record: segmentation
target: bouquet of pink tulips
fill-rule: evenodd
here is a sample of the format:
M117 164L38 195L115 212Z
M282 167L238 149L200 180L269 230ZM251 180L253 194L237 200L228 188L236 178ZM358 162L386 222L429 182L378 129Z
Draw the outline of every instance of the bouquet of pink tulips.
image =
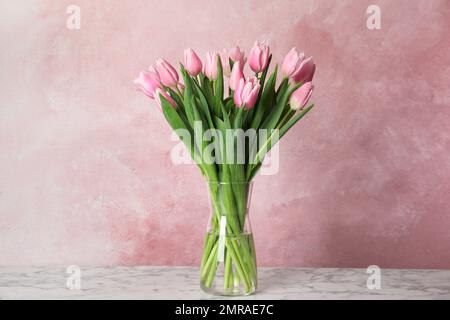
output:
M315 65L311 57L307 58L293 48L286 56L282 64L282 80L277 86L278 64L269 75L271 56L269 46L256 42L248 57L248 65L253 72L252 76L246 76L245 71L247 60L243 51L238 47L220 53L208 51L204 64L192 49L185 50L183 63L179 66L180 77L176 69L164 59L158 59L155 66L148 71L143 71L135 81L139 89L157 102L169 124L177 133L208 182L212 206L212 213L201 263L201 282L204 289L219 286L216 277L219 265L223 264L223 278L220 283L222 293L234 294L240 290L246 295L256 290L256 262L253 239L249 230L247 215L250 183L260 168L265 156L277 141L314 106L307 104L313 89L312 80L315 70Z

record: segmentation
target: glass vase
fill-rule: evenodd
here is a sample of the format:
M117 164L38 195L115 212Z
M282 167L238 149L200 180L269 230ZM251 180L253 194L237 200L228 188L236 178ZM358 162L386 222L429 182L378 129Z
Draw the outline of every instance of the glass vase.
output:
M208 182L211 211L206 234L200 270L200 281L201 287L205 292L216 295L249 295L255 292L257 287L257 268L255 250L249 215L249 208L252 189L252 182Z

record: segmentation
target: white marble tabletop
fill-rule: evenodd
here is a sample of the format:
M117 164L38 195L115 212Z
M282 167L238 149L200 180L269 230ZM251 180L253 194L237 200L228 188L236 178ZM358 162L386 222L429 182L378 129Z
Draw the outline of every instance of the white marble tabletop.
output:
M0 299L195 299L220 299L224 297L214 297L202 292L199 285L197 268L187 267L81 267L80 289L68 289L67 284L69 275L66 267L0 267ZM297 268L259 268L259 289L255 294L242 299L450 299L450 271L444 270L381 269L380 288L369 289L367 285L368 274L365 269Z

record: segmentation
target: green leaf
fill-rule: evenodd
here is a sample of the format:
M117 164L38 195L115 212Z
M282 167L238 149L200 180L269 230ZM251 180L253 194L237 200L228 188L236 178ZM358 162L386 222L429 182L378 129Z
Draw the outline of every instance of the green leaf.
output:
M191 79L190 77L184 68L182 64L180 64L180 70L182 74L184 81L185 88L184 93L184 104L187 118L189 122L191 127L193 126L194 118L193 107L191 103L194 95L192 85Z
M311 104L311 105L304 109L299 113L293 117L284 125L280 128L279 139L280 139L286 134L288 130L292 127L310 111L314 106L314 104Z
M253 117L250 127L256 130L258 129L261 122L266 111L272 107L273 103L273 98L275 94L275 87L276 83L278 66L276 66L272 74L268 80L261 97L259 103L255 106L256 110Z
M259 170L262 165L262 161L254 166L250 167L247 176L247 181L251 181Z
M224 121L220 118L216 116L214 117L214 121L217 125L217 128L221 130L222 130L226 129Z
M163 113L167 121L171 127L178 135L183 142L185 144L194 160L198 160L198 153L197 155L192 139L192 132L186 125L175 108L161 95L160 96L162 108ZM191 133L190 139L186 140L184 136L180 135L179 129L184 129Z
M231 99L227 101L225 105L225 109L227 113L229 113L233 111L233 110L237 108L236 107L233 100Z
M278 135L278 139L277 139L272 143L273 134L268 138L264 144L260 149L258 152L255 157L258 162L261 161L261 163L264 157L279 140L286 134L289 129L293 126L311 110L314 106L314 104L313 104L308 107L304 109L298 114L296 115L291 119L280 129L279 130Z
M222 102L223 98L224 85L223 80L223 69L221 61L220 54L217 54L217 77L215 81L214 82L214 89L215 97L218 101Z
M217 59L217 76L213 83L214 83L214 88L213 107L214 113L219 116L224 106L223 103L223 73L220 56L218 54Z
M214 95L211 81L205 76L201 73L201 87L204 94L208 102L209 106L211 106L212 112L216 115L220 115L220 107L218 110L216 107Z
M250 181L254 177L261 166L263 161L264 157L271 149L289 130L291 128L311 110L315 106L312 104L293 117L284 125L279 129L278 135L278 139L272 143L272 136L269 137L264 144L260 149L254 159L259 161L253 165L249 165L247 173L247 180Z
M217 173L212 165L208 165L203 163L202 158L199 154L199 150L195 146L192 136L193 132L186 125L175 108L161 95L160 96L163 113L167 121L171 127L178 135L180 139L185 145L190 153L192 158L196 163L199 167L203 175L210 181L217 181ZM180 134L180 129L187 130L190 134L189 139L185 139L185 137Z
M243 107L239 108L238 107L238 111L234 120L233 127L233 128L238 129L240 129L242 126L243 115L245 108Z
M265 88L266 84L265 82L266 78L272 59L272 54L270 54L268 59L268 63L266 68L263 72L259 80L260 88L257 99L255 105L255 107L251 109L248 115L247 121L252 121L253 118L255 113L256 113L259 108L258 106ZM275 71L274 71L275 73L278 67L276 64ZM247 129L247 124L245 126ZM276 83L276 79L275 77L275 81Z
M277 98L277 103L279 99L281 97L282 97L288 88L289 86L289 82L288 78L284 78L280 84L280 85L277 90L276 94Z
M193 108L192 109L194 116L194 121L197 121L201 123L202 125L202 130L205 131L209 126L205 116L201 113L199 112L195 99L195 97L192 97L192 99L191 104Z
M208 126L206 120L202 118L202 116L196 107L194 97L192 103L194 115L194 119L196 123L201 123L201 127L194 125L194 137L197 149L198 148L201 160L204 160L203 165L209 177L216 176L216 166L212 159L210 154L203 152L206 148L208 143L204 138L204 134Z
M211 129L215 128L213 120L211 114L207 99L206 99L205 95L202 90L202 88L196 83L198 82L194 82L195 91L198 98L198 102L197 105L200 105L200 109L205 116L208 123L210 129Z
M219 106L221 109L223 121L227 129L230 129L231 127L231 123L229 117L229 116L223 105L224 104L220 104L220 106Z
M293 87L289 89L286 90L282 96L277 102L274 108L271 109L269 113L260 127L261 128L266 129L269 131L275 128L282 114L284 109L288 102L291 95L300 85L301 84L298 84Z
M170 95L175 101L179 107L179 108L184 109L184 105L181 97L171 88L167 88L167 91L168 89Z

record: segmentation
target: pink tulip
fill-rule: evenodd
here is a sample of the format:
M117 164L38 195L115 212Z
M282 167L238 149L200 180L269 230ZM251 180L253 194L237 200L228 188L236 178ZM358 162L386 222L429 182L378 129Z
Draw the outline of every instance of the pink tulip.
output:
M196 53L190 48L189 48L184 51L184 66L187 71L190 75L194 77L198 75L201 72L202 68L202 63L200 59Z
M296 110L303 108L308 102L313 90L313 86L311 82L306 82L291 95L290 100L290 105L291 109Z
M239 46L235 46L229 50L229 56L233 62L236 62L241 61L241 65L243 66L244 65L246 61L245 56L245 52L240 50Z
M236 63L234 63L230 78L229 83L230 88L233 90L235 90L241 79L244 79L243 66L242 64L241 66L241 61L238 60Z
M252 85L255 85L259 83L259 81L257 77L253 76L252 77L248 77L247 79L247 83L248 82L252 83Z
M234 93L234 102L237 107L244 107L244 105L246 109L252 109L256 102L259 93L260 85L257 81L253 80L246 81L242 78L239 82Z
M249 57L249 64L251 69L256 73L258 73L266 69L268 65L270 50L268 46L260 43L256 42L250 52Z
M170 87L176 87L177 84L179 80L179 77L177 72L173 66L170 63L163 59L158 59L156 62L156 69L160 77L161 81L165 86Z
M229 77L231 72L229 58L229 54L227 50L228 49L223 49L221 53L220 52L220 56L223 72L223 74L228 77L228 75Z
M296 49L297 48L292 48L288 53L284 59L283 63L282 64L282 71L285 76L290 77L298 70L301 64L304 59L304 53L299 54Z
M158 73L155 71L150 71L148 72L144 71L140 72L140 73L138 78L134 80L134 82L137 86L137 88L145 94L152 99L154 99L154 94L155 90L160 89L161 87L160 79Z
M217 52L207 52L206 57L206 59L204 68L204 72L207 77L211 80L215 80L217 77L217 70L218 56Z
M165 91L161 89L156 89L155 94L155 99L161 110L162 108L162 102L160 96L160 95L164 97L169 103L171 105L175 108L176 108L176 103L172 97Z
M292 75L292 79L293 79L295 83L303 83L312 81L316 68L316 66L313 61L312 57L306 58L308 59L303 60L297 69Z

